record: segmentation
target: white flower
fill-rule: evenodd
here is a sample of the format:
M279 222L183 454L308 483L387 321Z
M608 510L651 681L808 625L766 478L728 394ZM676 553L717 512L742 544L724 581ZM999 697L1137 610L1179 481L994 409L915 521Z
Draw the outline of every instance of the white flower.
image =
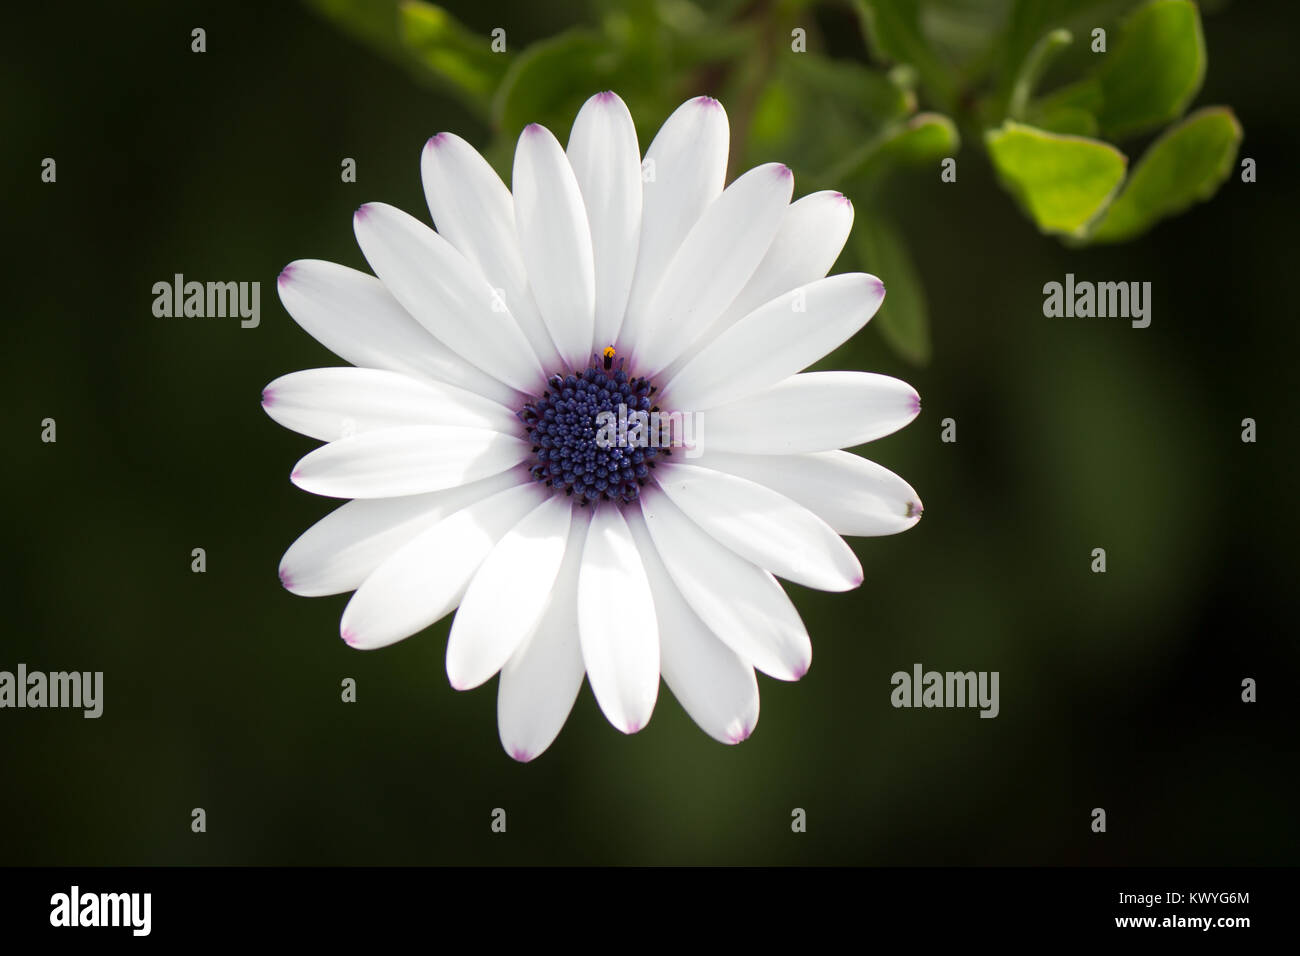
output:
M617 729L634 734L650 720L661 676L698 725L719 741L737 743L752 733L760 706L754 668L780 680L799 680L812 660L808 633L776 577L835 592L861 584L861 566L840 535L886 535L912 527L922 512L915 491L894 473L841 449L892 433L919 414L918 394L897 378L858 372L797 373L848 339L872 317L885 295L881 281L865 273L826 276L850 233L853 207L840 193L818 192L791 203L793 174L782 164L759 165L723 189L730 131L722 105L704 96L685 103L667 120L642 159L630 113L617 95L602 92L583 105L565 151L548 129L529 125L517 144L511 193L472 146L448 132L430 138L421 157L424 188L437 231L387 204L364 204L353 219L359 245L378 278L324 261L294 261L278 279L283 306L311 335L354 367L314 369L284 376L266 387L262 405L279 424L327 443L298 462L291 480L307 492L349 500L292 544L279 567L284 587L306 597L355 591L342 616L341 637L355 648L379 648L412 635L454 611L445 666L453 688L474 689L499 672L498 727L505 750L520 761L540 755L559 734L586 675L600 708ZM667 448L597 440L596 414L619 406L684 413L696 439Z

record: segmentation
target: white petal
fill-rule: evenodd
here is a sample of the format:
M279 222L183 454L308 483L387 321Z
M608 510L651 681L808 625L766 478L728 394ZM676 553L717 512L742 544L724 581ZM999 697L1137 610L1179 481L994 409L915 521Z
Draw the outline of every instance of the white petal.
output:
M864 372L836 371L801 373L738 401L700 412L697 421L704 425L698 436L703 447L712 450L762 454L795 454L851 447L891 434L912 421L920 412L919 396L910 385L894 377Z
M448 488L501 472L525 460L530 447L520 439L489 429L449 426L419 426L387 429L359 434L322 446L299 460L290 479L304 491L329 497L376 498L418 494Z
M547 606L535 631L518 648L501 670L498 692L498 726L502 746L514 759L525 762L535 758L551 745L571 712L585 675L579 636L577 609L578 577L584 543L590 519L591 508L575 509L562 562Z
M821 191L801 198L788 206L771 245L749 281L727 309L715 328L720 331L767 302L796 288L825 277L833 266L844 246L850 233L853 221L853 205L841 192Z
M658 487L647 485L641 496L641 516L633 516L630 521L644 520L657 552L684 598L709 629L747 662L778 680L798 680L807 672L813 654L807 632L788 596L771 574L745 560L711 536L683 514Z
M654 375L683 353L719 316L749 280L771 244L790 201L794 179L788 167L773 163L759 166L738 178L706 209L674 255L655 294L651 298L646 310L658 319L653 334L640 337L632 356L641 374Z
M625 104L615 93L605 91L590 98L579 112L571 132L566 152L586 207L594 258L595 278L594 349L615 342L622 323L637 258L642 216L642 193L640 153L634 124Z
M923 507L919 496L907 482L879 464L843 450L791 456L756 455L710 452L695 460L695 464L734 474L765 485L798 502L820 517L841 535L876 536L895 534L913 527L921 518Z
M678 248L706 208L723 192L729 145L729 128L725 111L717 100L702 95L683 104L669 117L648 147L643 165L643 213L637 265L629 295L628 310L619 340L631 351L645 335L652 332L655 317L647 308Z
M780 296L745 317L696 352L666 386L662 403L679 410L696 410L714 407L742 398L797 373L837 347L865 325L878 308L884 297L884 286L874 275L847 273L827 277Z
M595 281L592 243L585 205L571 166L555 136L541 125L529 124L519 138L514 162L513 183L516 223L522 256L537 305L562 358L573 367L585 367L593 352Z
M279 566L280 579L287 590L302 596L322 596L355 590L375 568L391 554L417 535L452 513L487 496L531 479L516 472L503 472L494 476L438 492L394 498L360 499L348 502L324 517L300 536L288 549Z
M463 389L397 372L346 367L335 367L300 371L277 378L262 391L262 405L270 417L287 428L326 442L364 432L409 425L454 425L489 428L505 432L518 430L518 420L505 406Z
M581 645L588 678L597 701L610 723L626 734L636 733L648 723L656 701L659 682L659 646L658 625L648 579L626 522L618 508L610 505L598 506L593 516L584 547L578 587L578 616Z
M397 300L437 338L470 363L524 394L534 394L545 377L537 358L515 320L481 272L440 235L407 213L383 203L370 203L360 207L354 217L354 231L366 259Z
M735 744L747 738L756 724L759 713L759 692L753 668L709 630L686 602L669 575L639 514L634 512L628 523L644 565L654 598L660 636L661 670L665 682L690 716L706 733L723 743Z
M487 161L466 141L452 133L439 133L427 142L420 162L426 199L437 230L471 262L477 265L490 284L498 291L545 370L559 367L559 356L532 297L519 248L512 195Z
M496 542L550 493L537 482L529 481L498 493L461 509L423 532L396 551L369 576L349 601L341 621L340 635L351 646L364 650L393 644L438 621L456 607L475 572Z
M476 573L463 598L450 631L446 660L447 674L454 689L464 690L479 686L499 671L522 641L534 630L544 609L562 561L574 505L568 499L551 496L510 530L494 547Z
M665 464L658 468L655 475L662 490L699 527L745 559L785 579L819 590L842 591L858 587L863 581L862 568L851 548L823 521L803 506L767 487L736 476L693 465Z
M510 403L516 392L460 357L435 338L403 308L378 278L334 263L317 260L299 260L286 267L276 283L282 303L295 321L330 351L353 365L420 375L470 390L499 402Z

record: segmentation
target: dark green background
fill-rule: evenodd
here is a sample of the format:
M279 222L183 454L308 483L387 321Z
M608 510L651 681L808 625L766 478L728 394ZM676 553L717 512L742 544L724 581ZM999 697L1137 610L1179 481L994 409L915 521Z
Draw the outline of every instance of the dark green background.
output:
M728 749L698 731L665 689L649 729L629 739L609 727L585 688L557 744L527 767L505 757L496 738L495 683L462 695L449 689L443 669L446 623L387 650L358 654L336 637L345 596L302 600L280 589L275 567L291 540L332 506L289 485L290 466L315 443L274 425L259 408L260 387L289 370L339 363L288 319L274 293L274 276L293 258L318 257L364 268L349 221L359 203L382 199L426 218L417 157L428 135L447 128L483 144L489 132L455 106L293 4L26 5L10 16L3 66L5 279L4 402L7 602L0 668L104 670L105 716L93 722L72 711L0 710L0 863L1269 863L1296 860L1296 315L1294 14L1281 4L1237 3L1205 19L1211 67L1199 103L1231 103L1247 132L1241 154L1259 161L1257 184L1230 179L1216 198L1130 245L1071 252L1035 233L968 143L954 185L918 170L891 187L888 204L910 240L930 297L936 359L922 371L900 363L869 326L836 362L902 376L920 389L925 411L912 426L866 450L919 489L927 517L902 537L854 540L868 580L846 596L791 589L814 639L814 667L795 685L761 678L762 716L750 742ZM889 674L920 661L928 668L1001 671L1001 716L891 709ZM1083 279L1152 281L1153 325L1136 331L1123 320L1043 318L1041 285L1069 272ZM261 280L262 327L244 331L234 319L155 319L150 286L179 272L198 280ZM505 25L513 43L546 35L582 15L576 4L447 4L476 30ZM340 183L341 157L357 158L359 183ZM189 53L191 27L206 27L208 53ZM1107 548L1109 573L1089 573L1092 548ZM359 703L339 702L341 678L358 680ZM1259 703L1239 702L1244 676L1259 680ZM57 184L38 181L43 156L58 160ZM957 419L958 444L939 443L940 421ZM492 808L508 810L508 834L489 832ZM1239 441L1244 416L1258 419L1258 444ZM191 548L207 549L208 573L190 573ZM1108 810L1108 833L1090 833L1090 810ZM190 832L192 807L207 809L208 833ZM58 420L58 444L39 441L44 417ZM790 833L793 807L807 809L808 833Z

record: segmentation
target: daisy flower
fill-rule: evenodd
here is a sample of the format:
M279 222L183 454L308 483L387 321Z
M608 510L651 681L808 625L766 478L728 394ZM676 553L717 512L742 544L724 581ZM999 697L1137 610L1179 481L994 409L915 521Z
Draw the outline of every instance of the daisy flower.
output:
M341 618L341 637L355 649L377 649L413 635L453 612L445 664L453 688L474 689L498 674L498 726L504 750L519 761L535 758L555 740L586 678L603 713L618 730L635 734L651 719L661 677L696 723L718 741L737 744L752 733L760 711L755 669L779 680L798 680L812 662L809 634L777 578L832 592L858 587L863 571L841 535L887 535L913 527L922 511L915 491L896 474L842 449L890 434L919 414L919 397L907 383L880 374L801 371L848 339L872 317L885 295L881 280L866 274L827 275L850 232L853 206L837 192L818 192L792 202L792 172L780 163L757 166L724 187L730 133L724 108L710 97L691 99L669 116L642 158L632 118L619 96L592 96L577 116L566 148L543 126L529 125L518 140L510 192L477 150L452 133L438 133L424 147L420 171L435 229L388 204L365 204L354 214L355 235L374 276L325 261L297 260L281 273L277 286L286 311L313 337L352 366L294 372L266 386L262 405L277 423L326 443L299 460L290 479L306 492L349 500L297 538L279 565L284 587L304 597L354 592ZM652 414L671 423L655 443L634 427Z

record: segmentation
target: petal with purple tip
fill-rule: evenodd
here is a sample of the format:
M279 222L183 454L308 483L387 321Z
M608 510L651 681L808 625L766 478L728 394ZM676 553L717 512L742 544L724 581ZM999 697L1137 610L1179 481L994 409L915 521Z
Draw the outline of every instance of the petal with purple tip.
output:
M359 210L354 220L355 235L368 261L396 299L422 326L466 361L522 393L532 394L544 380L543 369L511 313L480 270L441 236L407 213L382 203L371 203Z
M299 460L291 479L304 491L329 497L350 498L380 498L419 494L448 488L502 472L526 460L530 447L520 439L490 429L450 426L412 426L362 433L324 445Z
M544 369L555 368L560 358L529 289L525 267L520 253L513 198L499 176L476 149L456 134L440 133L429 140L422 154L421 171L426 199L437 230L478 267L514 317Z
M559 143L550 131L533 123L522 132L517 145L512 182L517 228L522 256L537 305L561 357L576 369L589 359L593 349L595 296L595 270L591 235L583 198L572 167Z
M677 507L701 529L745 559L781 577L810 588L829 591L845 591L859 586L863 579L861 566L852 550L823 520L791 499L755 482L695 465L664 464L657 471L658 485Z
M499 402L513 402L516 392L462 358L433 336L403 308L377 277L335 263L318 260L299 260L284 268L277 285L282 304L298 324L331 352L355 366L407 373L451 384Z
M780 225L763 259L744 287L722 314L709 327L695 344L698 349L758 307L798 287L826 277L847 241L853 222L853 205L841 192L821 191L801 198L787 207Z
M578 584L578 609L579 635L585 665L594 696L610 723L625 734L636 733L648 723L655 704L659 685L659 633L654 603L646 573L622 512L614 507L598 507L593 515L584 546Z
M728 473L765 485L796 501L817 515L841 535L870 536L892 535L910 529L919 522L923 508L917 492L903 479L877 463L845 451L831 451L797 455L744 454L709 451L692 463Z
M530 479L515 472L507 471L484 479L436 492L405 497L352 500L332 511L305 531L287 550L280 563L280 577L287 590L302 596L322 596L356 590L367 576L394 552L423 531L465 506Z
M637 258L642 216L642 190L640 156L635 127L625 103L614 93L600 93L587 100L574 122L566 152L581 191L589 223L595 270L594 350L615 342L621 327Z
M498 540L545 498L544 489L531 481L502 491L462 508L420 534L392 554L370 574L345 607L340 632L352 635L351 645L364 650L383 647L404 639L441 619L457 606L476 570Z
M910 385L894 377L872 373L845 371L800 373L743 399L699 412L704 427L699 436L709 450L757 454L797 454L852 447L889 435L911 422L919 412L918 395Z
M832 351L863 327L876 312L884 298L884 286L878 278L859 272L830 276L788 292L747 315L696 352L666 385L663 404L684 411L712 408L748 396L798 372Z
M681 105L662 126L646 151L643 167L643 211L637 263L620 340L629 350L654 331L655 317L647 308L676 252L707 207L723 192L729 147L729 128L726 113L719 102L709 97L697 97Z
M660 634L661 671L664 681L682 706L702 730L721 743L737 743L747 738L756 724L759 714L759 692L753 668L709 630L686 602L665 568L639 512L630 511L628 524L641 556L653 593Z
M505 534L484 560L467 589L451 627L446 656L446 670L452 686L459 691L477 687L497 673L523 640L534 630L545 607L563 559L574 505L565 498L549 497Z
M573 515L563 560L547 605L535 630L521 644L502 668L498 690L498 728L503 747L515 760L525 761L534 759L549 747L568 718L582 685L585 673L578 631L577 602L578 574L591 513L591 509L577 509Z
M794 180L787 166L771 163L754 168L735 180L706 208L668 264L660 284L646 307L649 314L655 317L654 335L640 336L633 354L640 373L654 375L687 349L719 317L753 275L772 242L789 206Z
M343 367L302 370L276 379L263 392L263 406L270 417L285 427L323 441L334 441L352 434L411 425L453 425L488 428L508 433L517 432L517 420L509 408L467 390L392 371Z
M771 574L736 554L692 522L658 487L647 486L641 497L641 512L658 555L683 597L708 628L742 658L766 674L780 680L796 680L805 673L813 655L808 634L791 601Z

